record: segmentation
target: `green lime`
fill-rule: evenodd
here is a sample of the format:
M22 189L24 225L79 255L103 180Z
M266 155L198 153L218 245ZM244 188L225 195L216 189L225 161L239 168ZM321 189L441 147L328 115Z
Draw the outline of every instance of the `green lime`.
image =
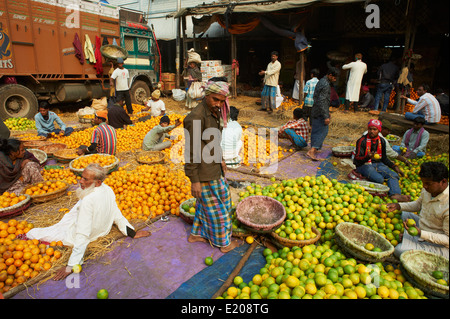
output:
M210 265L214 264L212 263L214 262L212 257L206 257L204 261L206 265L210 266Z

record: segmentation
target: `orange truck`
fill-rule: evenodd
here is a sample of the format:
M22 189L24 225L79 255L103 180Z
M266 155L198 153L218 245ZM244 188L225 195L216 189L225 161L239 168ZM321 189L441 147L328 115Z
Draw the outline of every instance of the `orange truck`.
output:
M101 54L100 47L105 44L115 44L125 49L128 54L124 65L130 72L130 94L133 103L142 103L144 99L148 98L159 79L159 52L152 28L144 23L142 12L125 9L96 1L76 0L0 0L0 118L19 117L33 118L37 111L40 100L60 107L81 104L109 95L109 82L110 60Z

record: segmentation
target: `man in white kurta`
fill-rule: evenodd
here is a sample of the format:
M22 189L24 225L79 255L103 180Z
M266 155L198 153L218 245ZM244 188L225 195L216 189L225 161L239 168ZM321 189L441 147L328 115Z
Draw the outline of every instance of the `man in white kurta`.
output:
M357 105L359 101L361 85L364 74L367 73L367 66L362 60L362 54L359 53L355 55L355 61L344 65L342 67L343 70L350 70L350 72L347 84L346 93L346 105L345 110L348 110L349 103L353 104L355 113L357 109Z
M73 247L68 263L61 273L70 274L72 266L83 264L83 257L89 243L109 233L114 223L117 226L121 233L127 236L134 238L144 237L150 234L144 231L136 232L134 228L122 214L117 205L115 195L112 189L103 182L105 175L102 171L104 169L97 164L91 164L84 170L80 181L81 191L77 193L81 198L73 208L56 224L52 226L44 228L34 228L27 233L27 238L41 240L49 242L54 241L62 241L64 245ZM96 170L101 172L100 177L96 177ZM65 277L59 278L57 274L54 279L57 280Z

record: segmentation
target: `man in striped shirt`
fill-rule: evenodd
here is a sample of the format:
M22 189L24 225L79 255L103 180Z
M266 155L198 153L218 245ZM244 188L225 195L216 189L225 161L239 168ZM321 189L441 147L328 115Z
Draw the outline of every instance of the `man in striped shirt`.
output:
M281 127L278 133L279 138L288 138L291 142L293 147L300 149L306 147L307 145L310 130L309 126L303 117L303 109L297 107L293 112L293 120L288 121L285 125Z
M81 155L99 153L115 155L116 151L117 143L117 138L115 129L111 126L106 123L108 111L104 110L99 110L101 111L96 111L95 115L94 122L97 126L94 131L91 140L91 145L88 147L82 144L77 150L77 154Z
M320 73L318 69L313 69L311 72L311 79L306 82L304 89L304 95L305 93L303 112L304 119L306 120L310 119L311 109L314 103L314 99L313 99L315 88L317 84L319 81L318 77Z
M426 124L435 124L441 121L441 112L440 105L436 98L432 94L428 93L430 89L428 85L424 84L417 88L417 93L420 98L416 101L410 99L403 95L402 94L400 98L407 99L407 103L409 103L415 106L412 112L405 112L405 118L409 120L413 120L418 117L422 117L426 119Z

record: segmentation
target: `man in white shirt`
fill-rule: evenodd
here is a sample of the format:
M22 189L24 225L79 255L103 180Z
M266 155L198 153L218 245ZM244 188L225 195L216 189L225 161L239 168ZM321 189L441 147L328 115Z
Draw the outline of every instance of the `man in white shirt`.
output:
M405 112L405 118L409 120L413 120L417 117L421 117L425 118L426 122L425 124L435 124L441 121L441 110L440 105L438 101L432 94L428 93L430 90L429 85L423 84L417 88L417 95L419 96L419 100L415 101L401 94L401 98L407 100L407 103L411 104L415 106L412 112Z
M344 65L342 67L343 70L350 70L350 72L347 84L346 92L345 111L348 111L349 105L353 103L354 111L355 112L357 111L360 94L362 80L365 73L367 73L367 66L362 60L362 54L358 52L355 56L355 61Z
M276 98L278 82L281 68L281 64L278 60L278 52L274 51L271 54L271 61L268 65L265 71L263 70L258 73L260 75L264 75L264 86L263 90L261 94L261 101L262 107L259 111L267 111L269 114L273 112L274 109L276 109Z
M89 243L109 233L114 223L123 235L135 238L146 237L151 234L147 231L143 230L136 232L134 228L122 214L117 205L115 195L112 189L103 182L106 177L106 172L104 168L97 164L91 164L83 171L80 183L80 188L76 190L77 196L79 200L75 206L56 224L52 226L44 228L35 228L29 231L26 236L30 239L36 239L50 242L53 241L62 241L64 245L73 247L67 266L59 268L53 280L61 280L70 274L73 266L82 264L84 254Z
M239 154L243 145L242 140L242 135L243 131L241 125L237 122L239 111L236 107L230 105L230 121L227 123L227 127L222 129L222 136L221 145L223 153L223 159L227 165L232 168L234 167L238 167L241 161Z
M449 196L448 179L449 173L447 168L443 163L435 162L427 162L422 164L419 176L423 184L423 188L419 199L413 202L397 203L391 203L387 205L388 211L401 210L405 230L395 249L394 253L398 258L403 252L414 249L422 250L441 255L448 259L449 257ZM416 225L418 232L417 236L413 236L408 233L408 219L413 219Z
M159 90L155 90L152 94L150 99L147 103L147 107L142 110L142 111L146 111L150 110L150 116L155 117L163 116L165 113L165 103L160 98L160 94L161 94Z
M115 88L115 92L116 100L121 100L121 99L125 100L126 105L128 114L131 115L133 112L131 97L129 91L129 84L128 82L129 78L129 74L128 70L124 66L124 62L122 58L117 58L117 67L112 74L110 78L110 86Z

